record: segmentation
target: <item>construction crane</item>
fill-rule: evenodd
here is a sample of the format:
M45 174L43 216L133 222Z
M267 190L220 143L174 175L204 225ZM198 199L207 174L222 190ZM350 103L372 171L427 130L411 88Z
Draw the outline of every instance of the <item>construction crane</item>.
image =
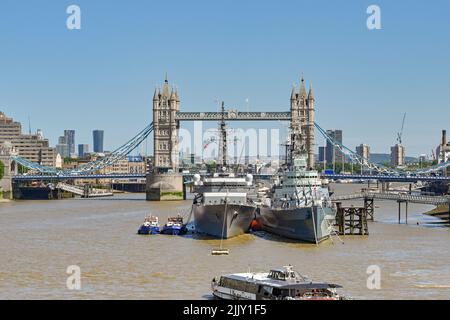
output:
M406 117L406 113L404 113L403 120L402 119L402 124L400 132L397 133L397 140L399 145L402 145L402 138L404 127Z

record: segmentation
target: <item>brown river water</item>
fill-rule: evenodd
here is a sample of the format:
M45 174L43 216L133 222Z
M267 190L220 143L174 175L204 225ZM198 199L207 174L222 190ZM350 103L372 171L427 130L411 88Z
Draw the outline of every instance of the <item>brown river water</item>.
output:
M159 217L162 225L168 216L189 211L191 201L169 202L145 202L145 194L120 194L112 198L94 199L73 199L54 201L16 201L0 204L0 299L211 299L210 282L213 277L226 273L253 271L266 271L270 268L291 264L301 273L313 279L337 283L345 287L339 292L357 299L450 299L450 229L438 226L437 219L421 215L433 207L426 205L410 205L408 224L397 225L397 202L376 201L375 222L369 223L369 237L345 236L343 245L336 237L317 246L293 242L261 232L244 235L224 241L224 246L230 250L230 256L211 256L211 249L221 242L196 235L176 236L138 236L136 232L144 217L151 212ZM81 290L68 290L66 286L66 268L75 264L81 268ZM370 264L379 266L381 273L381 289L367 289L367 268ZM335 185L335 193L347 193L358 190L362 185Z

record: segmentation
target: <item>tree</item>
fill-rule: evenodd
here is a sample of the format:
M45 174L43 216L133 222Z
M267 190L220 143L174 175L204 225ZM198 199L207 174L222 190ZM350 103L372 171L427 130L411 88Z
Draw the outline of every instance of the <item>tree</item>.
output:
M29 170L28 168L21 165L22 164L17 164L17 169L19 174L23 174L28 172Z
M212 160L207 163L206 164L207 168L209 172L216 172L217 168L217 164L215 160Z
M5 168L4 164L0 159L0 179L2 179L4 175L4 172Z

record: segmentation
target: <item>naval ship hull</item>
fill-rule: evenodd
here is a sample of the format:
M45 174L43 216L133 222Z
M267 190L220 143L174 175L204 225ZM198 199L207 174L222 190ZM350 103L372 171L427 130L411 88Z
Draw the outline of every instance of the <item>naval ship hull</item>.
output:
M264 206L260 208L260 215L258 219L261 223L263 230L273 234L296 240L304 241L305 242L318 243L329 238L331 230L330 223L335 215L332 208L327 208L319 209L316 207L311 207L288 209L275 209Z
M225 204L211 205L194 204L194 224L196 232L205 234L220 238L226 239L248 232L252 221L254 220L255 216L256 207L248 205L238 205L228 204L226 207L226 215L225 212Z

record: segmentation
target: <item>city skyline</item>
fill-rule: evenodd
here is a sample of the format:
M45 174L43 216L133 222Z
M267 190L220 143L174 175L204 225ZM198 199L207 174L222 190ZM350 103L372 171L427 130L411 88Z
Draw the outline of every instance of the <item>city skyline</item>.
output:
M30 116L33 132L39 127L54 147L61 132L68 127L77 131L77 142L89 143L92 128L101 127L109 134L104 149L112 150L121 145L153 119L151 102L154 90L168 72L170 81L180 89L181 111L206 111L217 107L217 100L224 100L228 107L254 111L288 111L291 83L299 82L302 71L314 86L317 122L324 128L341 128L345 133L345 144L352 149L362 143L370 145L373 153L389 153L401 125L402 113L408 112L403 142L408 156L428 155L439 143L441 130L447 128L450 109L445 107L449 100L448 83L450 44L440 40L448 38L450 23L445 14L448 3L442 2L432 7L425 2L419 3L378 1L382 14L382 30L368 30L366 26L366 8L370 3L345 2L340 4L296 2L267 3L251 2L237 5L203 2L188 4L175 1L169 4L137 2L134 7L103 2L78 1L83 16L81 30L67 30L65 24L67 4L54 1L42 5L7 2L0 14L1 39L6 49L0 53L0 65L3 71L0 81L0 109L24 125ZM173 13L173 23L165 24L162 17L150 13L156 11ZM323 144L323 139L317 138L316 149ZM156 49L171 46L182 50ZM148 143L148 153L152 154L152 143ZM242 127L250 127L255 124L245 123ZM183 128L190 129L189 124L182 124ZM30 6L35 14L29 15ZM122 45L117 47L117 37ZM270 123L270 127L282 127Z

